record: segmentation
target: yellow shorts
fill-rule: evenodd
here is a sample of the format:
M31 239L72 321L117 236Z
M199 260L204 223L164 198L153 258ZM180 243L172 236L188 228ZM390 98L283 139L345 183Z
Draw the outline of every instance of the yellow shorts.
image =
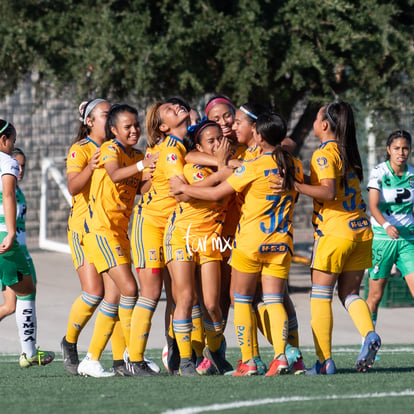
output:
M84 236L80 233L69 230L67 232L68 238L68 242L71 252L73 262L76 270L84 264L85 255L84 251L83 242L82 240Z
M107 237L101 234L86 233L83 240L85 256L89 262L94 264L98 273L103 272L113 267L123 264L131 264L130 244L129 240L111 237Z
M164 247L166 263L172 260L177 261L193 261L200 265L209 262L222 260L222 256L220 251L223 246L219 235L221 231L221 224L216 225L216 231L212 231L211 226L206 233L201 232L199 228L189 229L178 227L169 219L165 232Z
M232 267L241 272L246 273L261 273L261 275L272 276L282 279L288 279L291 261L291 255L289 252L285 253L282 263L278 264L272 263L262 263L250 258L238 249L237 248L233 248L231 256L229 263Z
M336 237L331 235L325 235L314 240L312 262L310 267L314 269L326 272L339 274L346 271L353 271L364 270L372 266L372 240L362 241L354 241Z
M163 243L165 226L163 225L162 227L154 225L152 221L146 221L144 215L140 214L135 209L133 220L131 239L132 258L135 268L163 268L164 266Z

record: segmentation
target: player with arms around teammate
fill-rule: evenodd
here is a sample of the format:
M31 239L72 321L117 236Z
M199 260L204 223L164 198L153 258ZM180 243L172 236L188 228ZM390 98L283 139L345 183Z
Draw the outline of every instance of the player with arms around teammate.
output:
M232 268L232 277L234 289L234 322L237 336L242 355L242 360L233 376L257 375L257 367L254 359L251 339L253 326L252 305L257 286L257 278L261 275L263 290L263 297L269 314L274 350L274 357L266 375L270 376L288 373L288 364L284 353L287 340L287 315L283 302L293 249L292 214L297 195L293 188L294 177L300 181L302 177L302 169L295 170L293 160L287 152L283 151L280 145L286 133L286 124L279 114L269 112L261 115L257 118L255 140L262 150L262 155L250 161L246 161L228 178L215 187L200 187L185 185L177 179L171 181L172 189L176 194L182 192L192 197L207 200L219 200L236 192L242 192L245 200L239 225L236 234L230 264ZM284 193L280 195L271 195L269 178L279 173L284 179Z
M19 361L20 367L25 368L35 365L46 365L54 360L54 352L42 351L36 348L37 323L35 301L35 286L27 260L16 239L16 213L17 209L16 194L16 185L19 174L19 164L12 156L16 135L16 131L13 125L4 120L0 120L0 280L3 285L12 289L16 295L16 321L22 349Z

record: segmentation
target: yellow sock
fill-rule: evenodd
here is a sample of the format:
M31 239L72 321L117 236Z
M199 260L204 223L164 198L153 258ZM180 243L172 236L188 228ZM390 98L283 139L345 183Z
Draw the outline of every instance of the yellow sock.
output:
M347 296L344 301L344 305L360 334L364 339L368 333L375 330L373 322L368 306L364 300L358 295L354 294Z
M203 355L203 351L205 344L203 317L200 305L195 305L192 310L192 321L191 344L197 358Z
M273 340L272 338L269 318L265 303L261 300L262 301L257 302L256 306L257 308L256 314L257 322L258 329L259 329L270 344L273 344Z
M283 294L263 294L263 297L269 317L270 325L271 329L271 333L273 340L274 356L275 358L281 354L284 354L287 341L288 327L288 319L286 311L283 302Z
M152 317L155 311L158 301L140 296L137 301L132 317L130 342L129 349L129 354L130 360L134 362L141 361L144 359L144 354L150 330Z
M91 354L91 360L99 360L101 355L107 344L112 334L114 326L118 317L118 305L108 303L104 300L103 300L99 309L95 323L94 329L89 348L87 353Z
M69 316L66 335L66 340L70 343L77 343L79 335L83 328L89 320L95 311L96 307L98 306L102 299L102 297L93 296L83 291L80 296L76 299L72 305L71 310Z
M316 353L318 356L320 362L324 362L326 359L331 358L331 344L332 340L333 318L331 305L334 287L326 286L316 285L312 284L311 301L311 318L312 316L311 324L314 340Z
M136 297L126 297L121 295L119 306L118 313L124 336L128 350L129 350L129 343L130 339L131 323L132 315L135 305L136 301Z
M191 336L192 330L192 319L186 319L184 320L173 320L173 327L175 336L179 350L181 359L191 358L192 356Z
M211 322L204 319L204 323L207 345L211 352L215 352L219 350L221 343L223 339L222 326L222 322Z
M115 361L123 360L123 355L126 347L126 343L121 324L119 318L119 316L117 316L111 338L112 352L114 362Z
M260 354L259 350L258 337L258 325L257 314L252 306L251 310L252 324L252 340L253 356L259 356Z
M299 346L299 340L298 323L296 313L294 313L294 314L288 317L288 343L292 346L298 348Z
M252 327L253 323L252 318L252 306L253 296L246 296L240 295L235 292L234 295L234 322L237 340L242 354L242 361L245 362L253 358L252 335Z

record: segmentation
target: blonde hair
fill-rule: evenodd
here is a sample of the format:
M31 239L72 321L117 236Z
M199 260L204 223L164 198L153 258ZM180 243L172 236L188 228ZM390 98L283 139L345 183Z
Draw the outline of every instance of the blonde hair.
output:
M148 111L146 116L146 120L147 140L149 147L153 147L163 138L165 138L165 134L159 129L162 122L161 115L160 117L159 109L163 103L159 101L157 101L150 107Z

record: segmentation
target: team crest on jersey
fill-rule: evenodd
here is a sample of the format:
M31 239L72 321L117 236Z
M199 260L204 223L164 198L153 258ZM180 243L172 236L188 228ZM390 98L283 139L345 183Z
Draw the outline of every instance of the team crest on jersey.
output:
M200 181L204 179L204 174L203 176L202 172L198 171L193 174L193 180L196 181Z
M234 173L235 176L242 176L245 170L245 166L244 165L240 165L242 166L238 167Z
M76 157L76 151L74 151L70 154L70 158L75 159Z
M155 250L149 250L149 261L157 261L157 251Z
M167 162L171 164L175 164L177 161L177 155L174 153L172 153L167 156Z
M413 177L409 177L409 186L412 188L414 188L414 177L412 176Z
M124 252L121 246L120 245L116 245L118 246L115 246L115 249L117 253L118 257L124 257Z
M178 249L176 252L176 261L184 261L184 253L183 249Z
M108 147L108 151L109 150L116 153L117 151L117 150L116 146L112 145L108 145L107 149Z
M317 162L320 167L322 167L326 165L327 163L327 159L324 157L319 157L321 158L317 158Z

